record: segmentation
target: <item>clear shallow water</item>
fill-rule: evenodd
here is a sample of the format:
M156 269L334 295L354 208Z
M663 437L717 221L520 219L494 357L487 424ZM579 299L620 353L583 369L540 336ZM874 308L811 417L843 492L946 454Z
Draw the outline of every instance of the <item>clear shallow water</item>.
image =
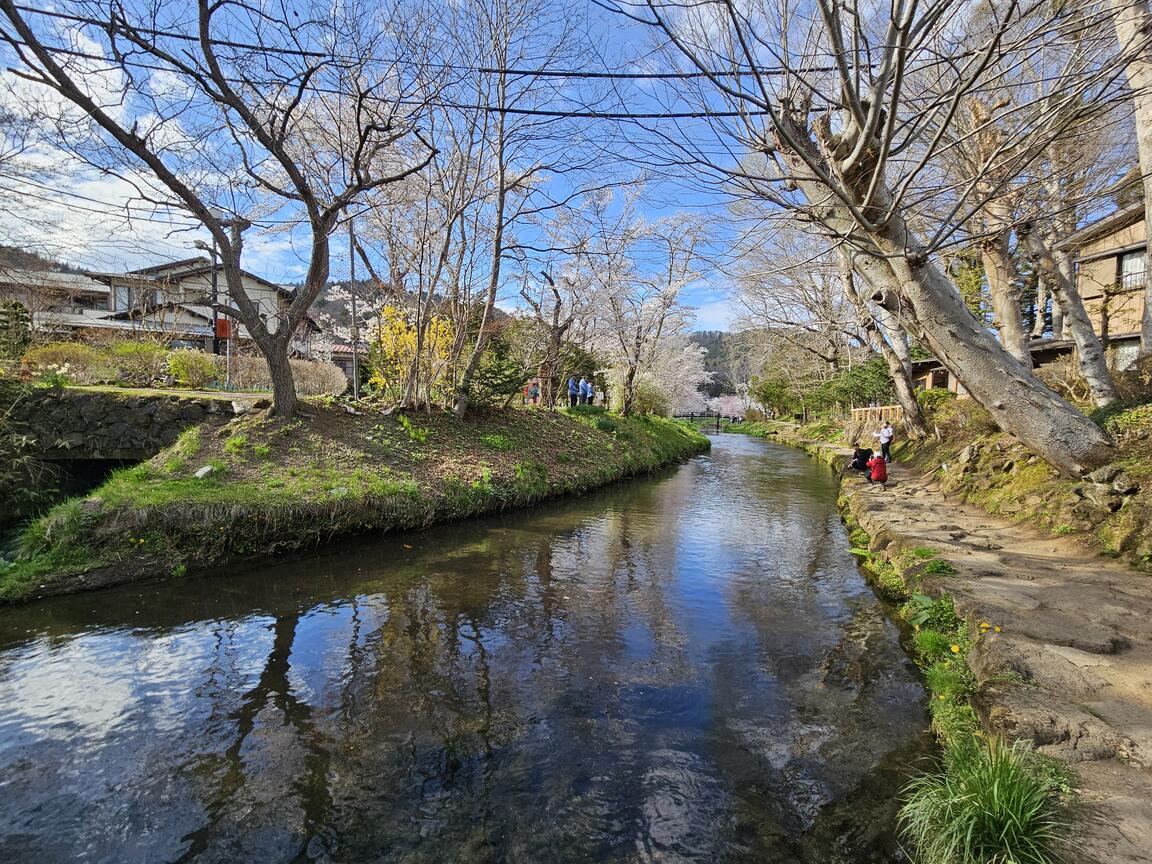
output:
M797 451L741 436L717 436L713 452L657 477L523 513L343 546L332 554L198 579L98 592L0 611L0 861L11 862L621 862L858 862L899 860L892 841L893 795L925 746L923 692L881 608L858 574L835 510L833 475Z

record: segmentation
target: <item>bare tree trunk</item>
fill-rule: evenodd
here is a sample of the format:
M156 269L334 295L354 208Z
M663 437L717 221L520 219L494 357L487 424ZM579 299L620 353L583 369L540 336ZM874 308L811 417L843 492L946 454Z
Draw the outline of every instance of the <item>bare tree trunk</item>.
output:
M1076 477L1111 460L1115 445L1099 426L1039 381L998 343L967 309L958 291L932 259L919 251L922 247L898 212L894 212L885 189L874 194L876 210L888 214L886 220L861 238L858 224L838 206L829 188L812 178L797 182L813 210L821 213L821 221L839 236L867 239L871 254L856 252L851 255L852 270L863 275L872 286L905 301L907 324L915 328L914 334L962 382L972 398L988 410L999 427L1020 439L1050 464L1065 473ZM803 176L805 169L796 157L792 161L797 174Z
M1045 314L1048 301L1048 287L1043 274L1038 274L1035 287L1035 306L1036 312L1031 334L1032 339L1042 339L1046 328L1046 318ZM1055 314L1055 308L1058 304L1054 303L1053 314Z
M1145 232L1152 232L1152 4L1147 0L1111 0L1114 22L1119 44L1127 56L1126 72L1133 99L1138 156L1144 186ZM1152 356L1152 267L1145 266L1144 308L1141 322L1139 356Z
M287 349L287 339L284 344L269 348L263 352L268 365L273 388L273 398L271 414L288 419L294 416L298 407L298 399Z
M853 303L862 320L875 324L875 338L871 339L874 349L881 354L888 368L898 403L902 407L904 415L904 431L909 439L917 440L927 435L927 425L916 396L911 377L911 359L906 332L895 314L880 304L870 305L866 293L854 278L849 258L841 253L840 258L842 280L848 297Z
M958 292L931 260L905 259L906 250L917 248L901 220L893 216L882 238L888 261L859 253L852 261L855 271L868 270L868 282L906 300L916 335L963 384L972 397L990 412L999 427L1014 435L1063 473L1076 476L1110 461L1115 449L1109 437L1092 421L1036 379L1019 362L1012 358L969 312Z
M888 253L891 269L911 310L921 339L962 382L972 397L987 410L1002 429L1014 435L1060 471L1075 476L1109 462L1115 446L1100 427L1032 376L1029 370L1009 355L968 311L958 293L932 261L904 258L905 250L916 248L901 220L894 216L885 228L884 251Z
M1100 339L1093 328L1075 283L1064 275L1050 250L1037 232L1029 230L1029 226L1021 226L1018 233L1033 259L1052 286L1054 299L1062 309L1064 319L1076 344L1076 351L1080 371L1088 385L1094 403L1101 407L1111 404L1119 398L1107 363L1105 351Z
M623 383L623 394L621 410L621 414L625 416L630 415L633 407L635 395L635 380L637 369L635 364L630 363L625 377Z
M505 114L501 112L496 116L495 142L496 196L494 214L495 223L492 240L492 251L489 276L485 302L478 333L471 353L461 375L454 407L455 417L464 418L470 403L470 392L476 370L487 343L487 326L490 314L495 305L499 284L504 250L503 245L508 191L505 130ZM499 104L503 105L505 101L505 77L501 72L498 80Z
M999 328L1001 342L1009 353L1029 370L1033 367L1028 348L1029 338L1022 319L1021 308L1022 295L1016 268L1011 258L1008 239L1010 228L1000 227L996 234L982 242L981 255L989 288L990 298Z

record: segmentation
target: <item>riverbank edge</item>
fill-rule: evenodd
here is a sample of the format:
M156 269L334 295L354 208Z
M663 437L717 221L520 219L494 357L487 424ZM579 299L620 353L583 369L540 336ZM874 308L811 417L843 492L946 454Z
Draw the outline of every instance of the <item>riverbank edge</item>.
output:
M361 435L379 446L363 445L357 456L386 448L391 464L366 473L363 462L294 480L288 496L252 494L251 486L273 486L284 466L269 460L268 443L287 431L294 441L289 461L322 464L333 441L323 433L300 440L301 420L280 422L260 415L239 418L201 439L200 427L192 427L173 445L142 465L119 472L91 495L64 502L27 526L20 541L27 551L12 561L0 562L0 606L135 582L208 574L236 564L267 562L282 554L314 551L342 537L421 529L461 519L530 507L542 501L574 496L654 472L708 451L711 441L683 424L657 417L622 417L598 411L503 411L465 423L438 416L350 416L339 410L312 406L326 424L359 425ZM449 429L456 433L454 447L428 448L428 440ZM238 469L258 472L251 482L220 482ZM177 490L160 504L150 502L166 485ZM197 464L212 468L204 480L192 479Z
M946 749L954 736L975 735L986 740L1019 740L1037 748L1041 761L1034 767L1064 799L1072 824L1063 852L1065 859L1090 864L1145 864L1149 859L1138 852L1146 817L1132 813L1129 783L1116 780L1117 770L1132 758L1123 741L1108 740L1107 730L1093 729L1085 736L1084 723L1094 719L1059 691L1015 674L1017 651L1011 640L1000 638L1001 626L983 619L985 603L973 577L988 577L991 573L966 574L964 561L940 558L931 537L909 531L894 522L892 510L886 506L887 494L865 483L848 484L846 474L839 473L838 508L867 577L883 600L897 606L897 614L907 623L919 605L907 599L917 594L953 609L959 622L950 649L963 664L967 682L949 686L924 675L935 732ZM831 467L846 465L853 451L837 443L805 436L797 425L759 422L744 432L802 450ZM1099 754L1102 761L1085 763L1076 748L1091 749L1101 743L1110 752ZM905 648L924 670L927 664L916 638L905 642ZM1122 824L1129 815L1135 817L1131 832ZM1076 741L1077 723L1088 741ZM949 522L946 509L938 514L943 523ZM1084 546L1086 557L1100 552ZM1028 722L1039 718L1047 729ZM1102 770L1082 770L1099 764Z

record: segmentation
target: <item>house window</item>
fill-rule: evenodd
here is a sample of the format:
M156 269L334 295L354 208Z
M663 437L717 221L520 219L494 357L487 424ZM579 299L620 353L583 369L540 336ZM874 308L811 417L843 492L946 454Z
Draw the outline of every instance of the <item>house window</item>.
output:
M132 300L132 293L130 287L126 285L119 285L113 284L113 311L119 312L127 310L131 308Z
M1140 250L1120 255L1120 285L1122 290L1132 290L1144 287L1146 276L1146 254L1144 250Z

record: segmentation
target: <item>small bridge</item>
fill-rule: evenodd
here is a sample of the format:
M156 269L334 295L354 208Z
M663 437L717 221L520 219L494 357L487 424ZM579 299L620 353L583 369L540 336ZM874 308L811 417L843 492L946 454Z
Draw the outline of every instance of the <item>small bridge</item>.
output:
M688 413L677 413L673 415L673 419L681 419L688 420L702 427L715 424L715 432L722 432L724 425L743 422L744 416L722 414L711 412L690 412Z

